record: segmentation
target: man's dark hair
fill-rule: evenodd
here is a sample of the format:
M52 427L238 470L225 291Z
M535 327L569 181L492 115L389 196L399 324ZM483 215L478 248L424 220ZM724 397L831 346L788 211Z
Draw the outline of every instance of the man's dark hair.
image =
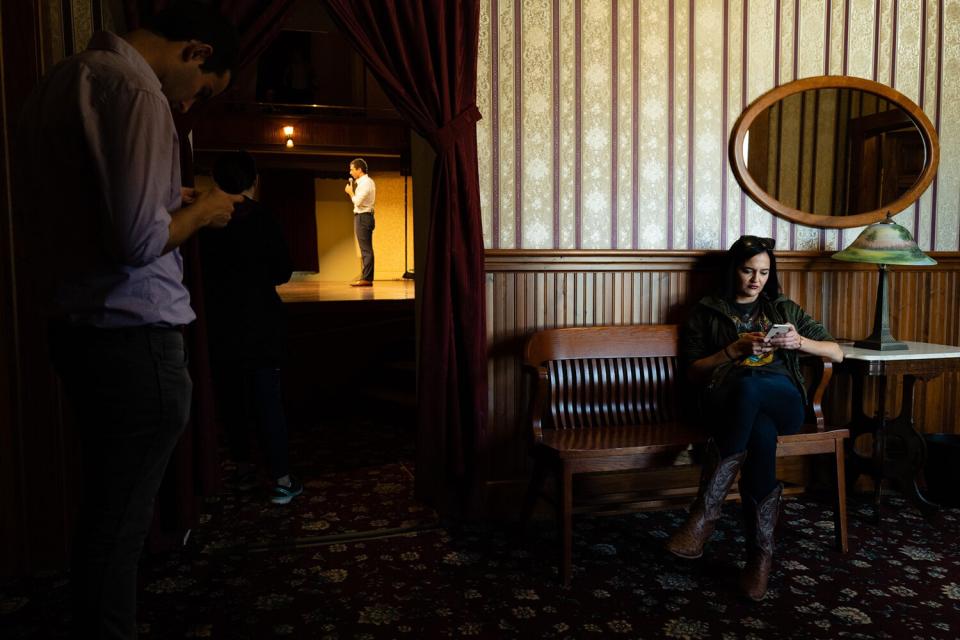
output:
M222 76L225 71L233 71L237 63L239 52L239 38L236 28L224 17L211 7L194 0L177 0L168 7L144 21L144 28L172 42L196 40L212 47L212 55L199 67L206 72L212 72Z
M230 194L238 194L246 190L254 184L257 173L255 160L248 152L242 150L220 154L215 162L213 173L214 180L223 191Z
M365 160L361 158L356 158L349 163L354 167L361 170L364 174L368 173L368 168L367 164Z

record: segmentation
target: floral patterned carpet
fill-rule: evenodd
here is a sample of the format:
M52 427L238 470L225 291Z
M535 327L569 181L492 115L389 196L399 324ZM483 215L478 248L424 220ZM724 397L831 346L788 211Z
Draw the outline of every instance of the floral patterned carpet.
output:
M897 496L888 497L881 526L870 523L872 507L860 496L851 496L849 555L834 551L832 514L828 506L808 496L787 500L770 593L761 604L748 603L736 594L736 571L742 561L738 504L727 504L718 531L701 560L681 563L661 551L662 541L684 516L679 510L576 520L573 587L558 586L555 553L557 538L550 522L535 523L521 539L510 526L449 524L413 500L410 433L372 422L300 433L293 447L308 489L287 508L266 504L262 495L230 492L208 502L204 521L181 550L143 558L141 573L141 638L417 638L471 637L484 638L863 638L960 638L960 509L946 509L929 523ZM66 638L67 576L57 573L0 585L0 635L4 638Z

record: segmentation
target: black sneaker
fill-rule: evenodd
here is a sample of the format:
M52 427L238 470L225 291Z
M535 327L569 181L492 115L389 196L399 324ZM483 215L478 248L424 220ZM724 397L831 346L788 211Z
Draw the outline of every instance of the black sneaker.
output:
M273 504L284 505L290 503L293 498L299 495L303 492L303 484L297 479L291 476L291 485L288 487L276 483L272 488L270 494L270 500Z

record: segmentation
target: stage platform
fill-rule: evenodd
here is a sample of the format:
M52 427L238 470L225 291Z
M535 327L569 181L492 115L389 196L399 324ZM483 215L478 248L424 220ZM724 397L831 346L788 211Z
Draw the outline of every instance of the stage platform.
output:
M326 415L344 408L373 406L375 402L390 401L398 416L407 415L416 401L415 360L416 356L414 280L376 280L372 287L351 287L347 281L322 281L313 274L297 273L290 282L278 288L287 316L289 357L284 370L284 400L289 420L294 424L315 424L318 413Z
M296 277L277 289L282 301L289 304L308 303L365 302L396 303L406 301L411 304L415 297L415 281L406 279L392 280L378 280L370 287L351 287L347 281L321 281L309 277Z

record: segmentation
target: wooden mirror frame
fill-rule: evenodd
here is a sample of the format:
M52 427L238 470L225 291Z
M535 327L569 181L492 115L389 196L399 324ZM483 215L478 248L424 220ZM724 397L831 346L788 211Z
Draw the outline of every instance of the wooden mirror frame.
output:
M935 128L919 106L901 93L890 87L865 79L848 76L818 76L797 80L777 87L759 97L748 106L735 123L730 138L729 155L733 172L742 189L763 208L792 222L812 227L843 228L863 226L883 220L888 214L896 214L913 204L930 184L936 172L939 162L939 143ZM791 95L814 89L855 89L874 94L892 102L908 114L919 131L925 150L924 167L916 183L901 197L880 209L852 215L832 216L811 213L790 207L775 199L758 184L749 173L743 153L743 144L750 127L759 115L774 104Z

